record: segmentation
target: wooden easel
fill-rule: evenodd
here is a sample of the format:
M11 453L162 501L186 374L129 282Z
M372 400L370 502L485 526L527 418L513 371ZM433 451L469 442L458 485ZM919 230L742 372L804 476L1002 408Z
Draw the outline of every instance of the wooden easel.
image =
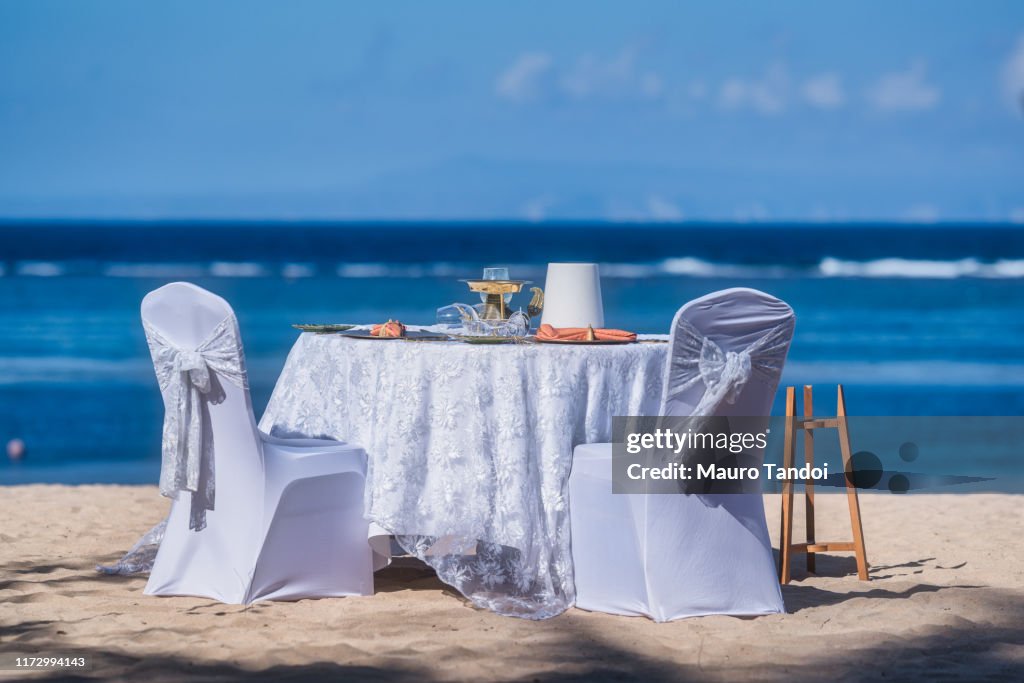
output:
M791 561L793 553L805 553L808 572L815 572L815 554L842 551L855 551L859 579L868 581L868 567L857 490L850 478L853 467L843 388L838 386L836 417L818 418L813 417L812 385L804 385L803 418L796 416L795 387L786 387L786 417L783 464L787 468L794 467L797 431L804 430L804 456L806 464L814 467L814 429L837 429L843 462L853 541L819 542L815 541L814 516L814 485L812 480L805 480L806 543L792 543L793 514L793 480L784 480L782 494L782 509L779 576L781 584L788 584L791 578Z

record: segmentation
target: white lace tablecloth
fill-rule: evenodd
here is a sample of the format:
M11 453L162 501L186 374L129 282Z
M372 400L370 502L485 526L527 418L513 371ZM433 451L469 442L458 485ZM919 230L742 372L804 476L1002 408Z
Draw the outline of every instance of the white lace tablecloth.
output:
M533 344L473 345L458 342L358 340L338 335L303 333L293 347L259 427L274 436L326 437L358 444L369 452L366 516L394 534L404 548L435 568L440 578L479 605L502 614L543 619L564 611L574 601L567 492L573 448L580 443L610 441L613 415L655 414L659 408L668 344L658 343L599 346L570 346Z

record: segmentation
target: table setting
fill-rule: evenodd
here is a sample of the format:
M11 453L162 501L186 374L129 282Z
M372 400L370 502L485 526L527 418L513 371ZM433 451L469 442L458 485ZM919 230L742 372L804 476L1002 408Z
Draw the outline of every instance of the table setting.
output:
M642 335L605 326L598 264L549 264L544 290L527 281L510 279L508 267L487 268L482 278L464 280L470 295L479 295L479 303L456 303L438 308L434 325L413 325L391 319L365 324L303 325L260 423L260 430L274 437L332 439L360 445L368 454L365 499L365 517L393 536L401 547L434 568L440 578L479 606L506 615L538 619L556 615L571 606L574 596L566 488L575 445L610 440L613 415L655 414L661 401L668 347L666 335Z
M296 323L291 326L301 331L322 334L336 333L353 338L380 340L403 339L409 341L457 341L473 344L539 343L560 344L592 344L663 343L667 341L664 335L647 335L642 340L634 333L622 330L602 328L603 312L596 264L551 264L556 267L549 271L548 285L554 284L557 295L540 325L536 324L544 310L545 294L541 287L530 288L532 297L526 310L512 311L509 305L512 297L532 282L525 280L510 280L507 267L487 267L481 279L460 279L472 292L480 294L481 304L453 303L437 309L437 325L408 326L399 321L390 319L383 323L369 324L329 323ZM583 278L574 280L562 273L565 269L579 271Z
M789 304L763 292L738 287L708 294L679 308L666 335L641 335L606 325L597 264L549 264L544 290L534 287L525 313L512 299L530 282L510 279L507 267L486 268L482 280L462 280L481 303L456 303L438 308L434 325L410 325L393 318L369 323L303 323L258 426L254 417L239 323L228 301L189 282L170 283L147 294L142 303L143 326L166 407L160 493L172 501L169 513L114 565L98 567L105 574L149 573L145 595L200 595L230 604L374 594L374 574L403 553L422 561L473 605L502 615L530 619L552 618L572 606L663 621L709 613L768 614L784 610L759 491L724 500L708 495L646 498L646 491L618 496L612 483L613 421L620 416L768 416L793 333L795 317ZM689 539L712 527L696 555L686 549ZM752 446L748 457L757 462L764 454ZM726 568L734 572L730 580L717 580ZM674 590L690 583L695 591Z

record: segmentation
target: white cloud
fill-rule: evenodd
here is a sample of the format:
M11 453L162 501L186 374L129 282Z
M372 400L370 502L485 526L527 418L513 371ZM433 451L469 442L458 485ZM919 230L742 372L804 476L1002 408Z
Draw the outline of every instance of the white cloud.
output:
M925 110L935 107L941 98L941 92L939 88L927 82L927 64L919 59L906 70L883 75L866 93L868 100L874 108L880 111L904 111Z
M654 72L640 70L637 65L637 52L633 49L627 48L610 58L604 59L592 54L582 55L562 76L559 82L564 93L576 99L584 99L592 97L617 97L640 96L653 99L661 95L663 86L660 76Z
M547 52L528 52L522 54L498 76L495 86L496 95L505 99L522 102L548 95L559 95L575 100L582 100L598 98L615 99L635 98L653 100L660 98L664 92L664 82L659 74L638 66L637 50L627 48L608 58L589 53L580 56L568 66L558 65Z
M647 208L651 219L656 221L671 222L683 220L683 212L676 204L669 200L657 195L651 195L647 201Z
M834 73L824 73L807 80L802 87L802 95L808 104L821 109L833 109L841 107L846 102L846 96L839 76Z
M542 52L527 52L522 54L498 76L495 88L497 96L514 101L524 101L532 99L538 96L541 90L541 81L552 67L553 61L549 54Z
M761 78L750 80L734 77L723 82L719 90L719 105L723 108L732 110L746 108L750 108L762 114L779 114L786 109L790 86L788 72L783 64L778 63L769 67Z
M1007 59L1002 69L1002 84L1004 93L1008 100L1017 108L1024 109L1024 35L1020 35L1014 50Z

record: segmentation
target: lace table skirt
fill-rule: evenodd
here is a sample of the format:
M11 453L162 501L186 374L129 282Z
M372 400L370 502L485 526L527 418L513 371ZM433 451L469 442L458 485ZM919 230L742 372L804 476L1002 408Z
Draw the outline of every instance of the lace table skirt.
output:
M574 603L567 492L573 448L580 443L610 441L613 415L656 414L660 402L668 344L647 343L609 346L504 345L492 346L450 342L357 340L337 335L302 334L294 345L259 427L274 436L332 438L363 446L369 455L365 514L393 534L405 549L434 567L440 578L480 606L502 614L537 619L555 616Z

